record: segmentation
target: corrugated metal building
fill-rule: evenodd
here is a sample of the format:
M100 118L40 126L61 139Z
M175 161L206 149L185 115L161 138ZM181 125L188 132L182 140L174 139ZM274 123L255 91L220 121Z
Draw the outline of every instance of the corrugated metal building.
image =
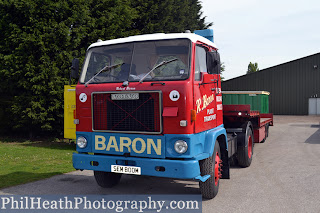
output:
M310 110L316 110L316 114L320 114L320 105L316 103L320 103L320 53L319 53L298 59L253 73L245 75L222 82L222 91L269 91L270 93L269 102L270 112L281 115L308 115ZM312 106L315 102L316 106Z

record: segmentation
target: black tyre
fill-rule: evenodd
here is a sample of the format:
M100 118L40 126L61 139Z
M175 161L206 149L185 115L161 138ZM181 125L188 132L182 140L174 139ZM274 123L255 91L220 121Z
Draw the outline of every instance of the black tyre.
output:
M106 172L98 171L94 171L94 176L96 181L98 185L104 188L110 188L118 184L120 181L122 174L116 173Z
M218 141L216 141L215 144L214 151L212 156L199 162L200 166L201 176L207 175L211 175L209 179L207 181L203 182L199 181L200 190L203 197L203 198L210 199L214 198L217 195L219 187L219 181L221 177L221 171L222 163L220 151L220 147Z
M268 136L269 126L269 124L266 124L265 127L265 136L263 140L263 141L260 142L263 143L266 141L266 140Z
M250 122L248 122L246 126L246 130L245 133L238 134L238 137L239 143L237 157L239 166L244 167L248 167L251 165L253 153L254 140L252 131L250 127Z
M265 129L266 133L266 139L268 137L269 131L269 122L266 126L266 131Z

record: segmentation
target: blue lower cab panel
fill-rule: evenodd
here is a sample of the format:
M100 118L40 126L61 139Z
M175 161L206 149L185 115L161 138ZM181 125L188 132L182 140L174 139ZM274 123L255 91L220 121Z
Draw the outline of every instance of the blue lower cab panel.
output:
M111 165L126 165L125 162L126 162L128 166L132 166L141 167L141 175L163 177L182 179L194 179L200 176L200 171L199 164L197 160L177 160L157 159L130 157L105 156L103 155L95 155L83 154L73 153L73 165L75 169L88 170L111 172ZM163 167L165 171L156 171L156 167Z

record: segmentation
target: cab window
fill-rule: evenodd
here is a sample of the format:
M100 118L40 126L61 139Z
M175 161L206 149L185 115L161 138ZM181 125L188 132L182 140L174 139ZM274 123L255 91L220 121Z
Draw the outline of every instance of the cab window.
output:
M206 49L200 46L196 46L195 64L195 81L200 81L200 72L207 72L206 59Z

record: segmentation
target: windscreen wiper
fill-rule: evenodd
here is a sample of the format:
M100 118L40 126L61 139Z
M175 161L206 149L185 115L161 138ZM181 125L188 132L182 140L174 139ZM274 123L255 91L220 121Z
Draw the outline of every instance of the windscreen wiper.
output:
M150 70L148 73L143 76L139 82L140 83L142 83L145 78L152 72L156 69L164 65L172 62L177 60L179 59L175 58L167 61L163 61Z
M109 70L112 68L119 66L125 63L120 63L115 65L109 66L108 65L103 68L99 71L90 79L85 83L86 88L88 84L97 76L101 73Z

